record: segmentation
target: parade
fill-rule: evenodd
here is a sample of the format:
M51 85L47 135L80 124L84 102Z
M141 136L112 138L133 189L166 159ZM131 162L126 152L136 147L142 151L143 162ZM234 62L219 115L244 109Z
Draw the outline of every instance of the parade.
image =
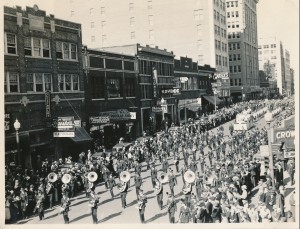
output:
M278 156L274 158L274 171L267 167L257 155L261 145L268 145L268 132L266 127L254 124L264 118L265 112L273 112L274 120L274 126L279 125L282 120L295 114L294 99L290 98L282 99L246 101L219 110L213 114L201 116L199 120L191 120L187 123L179 126L172 125L168 128L151 136L146 135L134 141L129 147L111 151L107 150L102 146L96 144L94 148L80 154L78 161L73 161L72 157L62 158L56 161L41 160L40 168L36 170L23 168L15 164L5 165L5 215L7 224L38 217L39 221L47 221L47 210L55 214L51 217L58 217L57 222L68 224L72 221L72 202L83 194L83 203L90 208L91 221L96 225L99 221L97 210L105 211L104 203L110 200L103 199L104 192L108 192L112 200L121 199L114 204L120 205L125 213L132 206L126 198L133 193L136 199L133 203L141 223L147 223L150 216L148 206L154 202L158 211L165 212L167 223L209 223L290 222L295 220L295 190L290 194L288 202L285 197L285 191L295 186L295 162L294 157L284 158ZM253 125L250 129L237 130L233 127L241 120L236 117L240 114L247 114ZM284 174L288 174L288 180L284 179ZM100 188L105 191L98 192ZM122 138L119 144L123 144Z

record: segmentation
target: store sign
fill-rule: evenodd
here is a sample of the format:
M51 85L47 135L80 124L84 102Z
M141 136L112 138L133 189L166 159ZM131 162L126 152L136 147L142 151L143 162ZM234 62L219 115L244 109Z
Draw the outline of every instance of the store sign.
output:
M81 120L74 120L74 126L77 127L81 127Z
M295 117L293 116L285 120L283 120L283 127L279 128L274 128L273 130L273 134L274 142L283 142L288 146L293 146L296 144L294 143L295 137Z
M167 113L167 105L161 105L162 111L162 112Z
M53 132L53 137L75 137L75 132Z
M161 94L164 95L171 94L172 95L177 94L181 94L181 88L170 88L168 89L161 89Z
M90 124L105 124L110 122L110 120L109 116L95 116L97 117L93 116L95 117L90 117Z
M162 112L162 107L160 106L155 106L157 107L152 107L152 112L153 112L157 113Z
M46 114L46 118L51 118L51 93L50 91L46 91L45 94L45 98Z
M57 129L60 131L73 131L75 130L74 117L72 116L68 117L58 117L57 120Z
M5 131L11 130L10 129L10 114L5 114Z
M131 118L132 119L134 119L135 121L136 117L136 112L130 112Z
M209 77L210 78L214 80L219 79L229 79L229 75L228 72L222 72L218 73L210 74Z
M111 122L112 121L117 121L130 120L131 118L130 112L126 109L119 109L115 111L112 111L100 112L100 115L103 116L108 116Z
M28 15L29 21L30 30L33 30L44 31L44 17L35 16L30 14Z

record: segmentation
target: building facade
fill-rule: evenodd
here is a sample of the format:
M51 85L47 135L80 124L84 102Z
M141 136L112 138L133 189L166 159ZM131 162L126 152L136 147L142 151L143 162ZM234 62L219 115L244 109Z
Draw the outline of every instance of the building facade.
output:
M133 56L90 49L85 47L83 52L84 70L87 79L86 96L86 102L87 106L86 113L89 117L88 127L93 138L100 140L100 144L105 146L106 148L110 148L117 143L122 136L127 143L139 135L140 121L139 99L140 95L138 85L138 69L137 58Z
M290 59L290 54L288 50L285 50L284 53L284 71L285 77L284 89L285 89L284 93L286 96L290 96L291 94L292 89L291 80L292 82L291 76Z
M45 11L41 10L36 6L23 9L17 6L16 8L4 7L4 87L5 123L5 149L7 162L14 161L29 167L36 167L36 162L42 158L52 160L67 156L81 148L80 144L83 139L77 136L77 132L84 126L85 120L84 111L85 107L84 98L84 81L83 77L81 51L82 41L80 24L58 19L51 15L47 16ZM76 136L72 138L54 138L53 132L57 131L57 117L72 117L77 122ZM14 125L16 118L21 125L19 130L15 130ZM85 141L89 139L87 135Z
M277 85L279 89L280 94L284 93L282 89L285 89L285 69L284 54L284 50L282 42L276 39L278 38L274 37L270 37L268 38L260 38L259 40L259 44L258 48L259 52L259 69L268 72L270 78L272 78L277 81Z
M55 9L57 14L67 19L76 20L82 24L84 37L82 42L92 48L99 48L120 45L120 40L124 44L128 44L139 43L143 45L149 44L152 47L158 46L174 51L178 57L187 55L202 65L206 64L220 71L228 72L228 47L225 0L196 0L190 1L178 0L175 5L173 0L125 0L121 1L115 0L90 0L83 6L81 2L72 0L65 0L65 7ZM79 19L78 15L88 15Z
M259 82L258 47L257 28L257 13L256 4L258 4L258 0L240 0L236 1L226 0L226 10L228 39L229 55L229 68L230 76L231 94L234 101L257 98L260 95Z
M177 103L177 120L176 124L182 123L186 123L190 118L194 119L209 111L213 110L212 106L214 106L212 96L211 80L209 76L217 71L209 66L198 66L197 62L193 62L192 58L184 57L180 57L180 59L174 59L174 74L175 88L179 89L175 95Z

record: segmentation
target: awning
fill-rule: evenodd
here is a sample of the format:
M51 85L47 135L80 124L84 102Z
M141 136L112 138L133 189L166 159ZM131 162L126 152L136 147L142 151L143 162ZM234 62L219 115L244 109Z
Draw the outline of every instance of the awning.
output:
M194 112L197 112L198 110L201 106L202 105L190 105L186 106L186 108Z
M76 127L75 133L75 137L71 137L71 141L72 140L76 143L80 143L85 142L93 140L92 139L85 129L82 127Z
M216 99L216 105L218 105L223 101L221 100L217 97L216 98L213 96L210 96L206 95L208 96L203 96L203 98L207 100L209 103L214 104L215 104L215 99Z

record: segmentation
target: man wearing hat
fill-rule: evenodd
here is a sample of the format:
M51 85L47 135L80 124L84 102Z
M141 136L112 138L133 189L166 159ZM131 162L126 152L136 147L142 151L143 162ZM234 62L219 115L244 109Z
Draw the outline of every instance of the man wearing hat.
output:
M195 178L195 183L196 195L198 199L199 200L200 200L203 186L203 179L204 178L200 177L200 173L198 172L197 171L196 180Z
M68 213L70 211L69 207L71 203L69 197L68 197L66 192L63 192L63 197L62 197L60 206L61 208L61 212L63 215L64 220L65 224L69 224L69 220Z
M219 203L219 201L215 201L213 205L212 212L211 216L213 223L220 222L221 222L222 218L222 209Z
M287 163L287 172L289 173L290 179L290 185L292 186L294 183L294 177L295 169L295 165L294 161L292 157L290 157L288 162Z
M110 191L111 197L114 198L113 188L116 184L114 179L112 175L113 174L110 174L108 179L107 182L108 188Z
M153 188L155 187L155 181L157 177L157 168L156 170L155 165L153 161L151 164L152 165L151 168L150 172L151 174L151 180Z
M142 189L139 189L138 200L138 206L140 218L141 223L145 223L145 216L144 218L145 209L147 201L147 198L145 194L144 194Z
M137 173L134 178L136 191L137 199L139 195L139 191L141 188L142 184L142 180L141 176Z
M44 205L45 197L41 190L38 190L38 193L36 197L36 205L33 212L34 212L35 214L36 210L38 210L39 220L43 220L44 218Z
M197 223L197 204L196 195L195 197L194 193L192 193L190 203L191 201L190 205L190 209L192 221L193 223Z
M168 195L167 206L167 210L169 217L169 222L171 223L175 223L175 212L177 211L177 207L176 202L172 193L167 193L169 192L165 193Z
M89 201L89 205L91 208L92 217L93 221L93 224L97 224L98 222L97 214L97 210L99 202L99 198L96 196L94 191L91 191L90 194Z
M177 178L174 176L173 171L170 167L169 169L168 180L172 196L173 194L174 196L174 188L176 184L177 186Z

